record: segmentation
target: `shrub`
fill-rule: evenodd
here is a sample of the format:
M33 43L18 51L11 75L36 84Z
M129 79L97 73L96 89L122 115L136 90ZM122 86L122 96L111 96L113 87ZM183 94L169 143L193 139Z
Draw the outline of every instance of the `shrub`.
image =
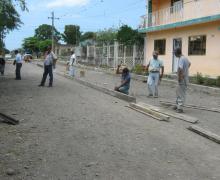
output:
M216 80L216 86L220 87L220 76L218 76Z
M203 84L204 82L204 76L203 78L202 73L197 72L197 73L194 77L193 75L192 81L193 83L198 84Z
M135 74L143 75L145 73L145 69L144 66L140 65L136 65L133 69L132 72L137 73Z
M205 76L204 79L204 85L209 86L216 86L216 80L209 77L210 76Z

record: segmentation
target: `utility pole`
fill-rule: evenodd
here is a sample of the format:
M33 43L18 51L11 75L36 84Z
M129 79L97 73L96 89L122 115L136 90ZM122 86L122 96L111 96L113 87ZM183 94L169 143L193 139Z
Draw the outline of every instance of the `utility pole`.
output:
M55 18L54 13L53 11L51 14L53 16L49 17L48 18L48 19L52 19L52 50L54 53L54 32L55 28L54 24L54 20L59 20L59 18Z

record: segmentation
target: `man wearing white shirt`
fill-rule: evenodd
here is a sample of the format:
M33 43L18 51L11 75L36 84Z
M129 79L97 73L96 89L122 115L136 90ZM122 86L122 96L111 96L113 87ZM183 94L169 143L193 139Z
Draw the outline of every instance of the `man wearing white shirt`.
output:
M39 86L44 86L47 78L48 73L49 75L49 87L52 87L53 85L53 67L55 64L55 62L57 59L56 55L53 53L51 47L49 47L48 46L47 51L45 55L44 67L44 71L43 75L42 80Z
M74 64L76 64L76 56L73 50L71 53L72 54L68 63L69 67L69 75L71 76L75 76L75 71Z
M183 106L185 102L186 97L186 93L189 80L189 69L191 65L190 61L185 57L183 56L182 51L180 48L177 48L175 51L175 55L178 59L179 57L178 64L177 76L178 78L178 86L176 92L176 106L173 108L179 113L183 113Z
M21 54L17 51L19 50L15 50L15 59L16 71L15 69L16 76L15 80L21 80L21 72L22 62L23 62Z

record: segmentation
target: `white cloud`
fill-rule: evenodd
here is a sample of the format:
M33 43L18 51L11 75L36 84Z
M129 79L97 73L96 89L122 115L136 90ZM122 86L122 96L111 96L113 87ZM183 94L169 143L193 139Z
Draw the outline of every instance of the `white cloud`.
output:
M79 6L83 6L88 4L89 0L56 0L49 2L47 5L48 8L61 7L70 7Z

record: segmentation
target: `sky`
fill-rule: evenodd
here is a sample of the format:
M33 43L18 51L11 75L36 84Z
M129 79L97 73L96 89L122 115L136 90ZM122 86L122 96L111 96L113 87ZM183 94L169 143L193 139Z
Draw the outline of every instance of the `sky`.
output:
M5 44L7 49L12 50L21 47L23 39L34 35L34 31L39 25L44 24L52 24L51 19L47 19L51 16L51 12L54 11L55 17L60 19L55 21L55 27L59 32L63 33L65 25L69 25L71 24L80 26L80 32L94 31L93 32L110 28L118 28L125 23L135 29L136 29L140 23L140 16L144 15L146 11L146 0L26 0L29 11L27 12L21 12L17 6L17 9L20 14L23 25L17 30L13 31L6 35Z

